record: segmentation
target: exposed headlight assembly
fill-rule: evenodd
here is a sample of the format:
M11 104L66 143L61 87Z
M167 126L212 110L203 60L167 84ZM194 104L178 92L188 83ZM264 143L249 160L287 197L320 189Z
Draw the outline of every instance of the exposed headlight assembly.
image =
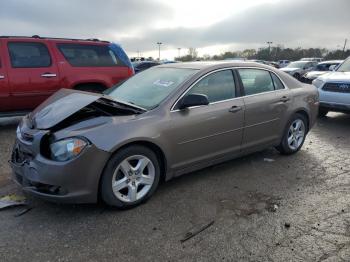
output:
M50 144L50 146L51 156L52 160L59 161L61 162L70 160L79 155L88 144L88 142L83 139L79 138L66 138L68 139L64 139L56 141Z
M315 87L320 88L324 85L325 82L322 80L318 78L316 78L312 83Z

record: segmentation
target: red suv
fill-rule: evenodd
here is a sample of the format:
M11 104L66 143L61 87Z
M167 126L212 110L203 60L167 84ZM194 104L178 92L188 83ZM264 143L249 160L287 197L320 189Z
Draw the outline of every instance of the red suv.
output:
M16 37L0 36L0 115L11 115L31 110L37 106L53 93L61 88L70 88L79 90L100 92L125 79L133 75L134 71L130 61L127 55L119 45L105 41L100 41L96 39L81 40L75 39L44 38L39 36L27 37Z

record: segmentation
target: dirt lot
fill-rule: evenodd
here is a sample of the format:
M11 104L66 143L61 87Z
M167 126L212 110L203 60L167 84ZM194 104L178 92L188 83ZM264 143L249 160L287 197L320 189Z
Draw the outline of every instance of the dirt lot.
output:
M350 261L350 116L335 113L324 119L321 119L309 135L302 150L298 154L286 157L271 149L242 158L186 175L162 185L151 200L139 207L128 211L118 211L101 205L60 205L48 203L28 197L29 205L34 208L23 216L15 217L25 207L19 207L0 211L0 247L1 261L181 261ZM0 196L12 192L20 193L16 186L7 179L10 173L7 163L18 119L7 119L0 122ZM182 240L207 226L203 231L183 243Z

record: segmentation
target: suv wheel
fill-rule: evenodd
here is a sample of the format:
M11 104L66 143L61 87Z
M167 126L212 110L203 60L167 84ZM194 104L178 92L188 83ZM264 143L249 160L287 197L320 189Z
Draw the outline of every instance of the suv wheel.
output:
M130 208L138 205L146 201L155 191L159 183L160 177L160 167L158 159L154 152L147 148L142 146L130 146L120 151L113 156L108 163L103 174L101 184L101 195L103 200L109 205L121 208Z
M288 123L283 136L282 140L280 144L277 148L280 152L280 153L288 155L293 154L300 150L305 140L308 128L307 121L305 117L303 115L299 114L295 114Z
M98 84L82 84L77 86L73 89L87 92L100 93L101 93L106 90L106 87L102 85Z

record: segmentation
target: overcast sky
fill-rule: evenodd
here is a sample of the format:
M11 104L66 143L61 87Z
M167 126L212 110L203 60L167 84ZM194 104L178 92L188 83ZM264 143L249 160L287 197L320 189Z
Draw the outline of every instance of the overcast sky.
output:
M196 47L200 55L207 54L213 55L228 51L241 50L266 46L268 41L288 47L323 47L334 49L342 47L345 38L350 38L350 0L218 0L212 1L192 0L53 0L1 0L0 13L0 35L31 35L38 34L44 36L81 38L98 38L117 42L121 44L131 57L139 51L145 56L159 57L156 42L163 42L161 57L171 59L179 54L177 48L181 48L181 55L187 54L187 47Z

